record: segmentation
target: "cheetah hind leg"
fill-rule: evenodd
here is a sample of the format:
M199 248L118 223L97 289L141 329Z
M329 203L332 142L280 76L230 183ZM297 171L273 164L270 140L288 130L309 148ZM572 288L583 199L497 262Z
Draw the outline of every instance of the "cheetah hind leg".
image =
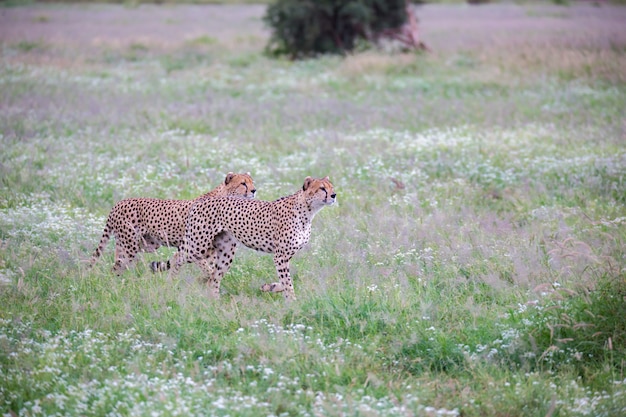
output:
M222 232L215 236L213 243L213 249L210 251L209 256L205 261L209 260L208 265L212 270L206 270L201 267L205 273L207 285L210 293L213 297L218 298L220 290L220 284L222 279L231 266L237 247L237 241L230 233Z
M115 252L115 262L112 270L116 275L120 275L127 269L131 266L135 258L135 254L134 254L126 248L121 245L116 243Z
M141 243L137 238L134 228L130 224L126 223L120 227L115 236L116 240L115 247L115 262L112 269L115 274L120 275L127 269L128 269L132 266L139 251L140 251Z

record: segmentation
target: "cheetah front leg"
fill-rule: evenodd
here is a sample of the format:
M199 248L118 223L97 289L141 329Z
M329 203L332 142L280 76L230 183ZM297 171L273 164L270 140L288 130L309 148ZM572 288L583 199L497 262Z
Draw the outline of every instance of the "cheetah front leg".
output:
M267 283L261 286L261 291L268 292L283 292L284 298L290 301L296 299L293 284L291 279L289 262L292 256L284 254L276 253L274 257L274 262L279 278L279 282Z

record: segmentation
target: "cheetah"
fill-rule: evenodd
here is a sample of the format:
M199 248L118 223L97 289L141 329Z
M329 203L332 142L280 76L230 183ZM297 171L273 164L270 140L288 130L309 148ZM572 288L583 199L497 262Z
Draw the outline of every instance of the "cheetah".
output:
M101 255L112 234L116 237L114 272L119 275L130 266L139 252L154 252L161 246L179 247L184 238L185 230L185 221L190 208L197 202L207 198L230 196L252 199L255 195L256 191L253 180L249 173L231 173L226 174L225 181L213 190L192 200L167 200L151 198L131 198L122 200L115 204L109 215L99 244L92 256L89 266L93 266ZM164 269L160 262L153 262L151 266L153 270ZM209 268L208 264L199 263L200 268Z
M190 209L186 226L185 238L173 259L170 276L175 275L184 263L193 263L204 262L208 257L212 258L212 268L206 269L210 295L218 298L221 279L230 267L234 254L234 248L239 242L252 249L274 254L274 262L280 281L262 285L261 290L267 292L282 292L286 300L295 300L295 294L290 274L289 261L310 239L312 219L325 206L335 204L336 194L328 177L317 179L306 177L302 189L293 194L274 201L248 200L226 197L207 199L199 201Z

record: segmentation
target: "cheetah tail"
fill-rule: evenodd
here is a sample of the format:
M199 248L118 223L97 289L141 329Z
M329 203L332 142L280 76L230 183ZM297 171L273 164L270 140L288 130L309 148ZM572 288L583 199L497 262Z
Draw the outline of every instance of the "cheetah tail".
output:
M111 229L109 227L108 222L105 227L100 241L98 246L95 250L90 261L90 267L94 267L93 266L102 254L110 238Z
M155 261L151 262L150 267L153 273L159 272L163 272L167 271L171 269L171 265L170 260L169 260L165 262L161 261Z

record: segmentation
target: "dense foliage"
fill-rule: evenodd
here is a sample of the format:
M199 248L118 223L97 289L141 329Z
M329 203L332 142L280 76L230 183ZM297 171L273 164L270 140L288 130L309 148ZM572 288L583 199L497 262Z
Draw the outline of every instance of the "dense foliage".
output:
M318 1L304 0L279 0L268 7L264 20L271 29L272 34L267 50L273 54L287 54L294 58L322 53L343 53L354 49L359 39L368 40L371 34L387 29L400 27L406 20L406 0L322 0Z

